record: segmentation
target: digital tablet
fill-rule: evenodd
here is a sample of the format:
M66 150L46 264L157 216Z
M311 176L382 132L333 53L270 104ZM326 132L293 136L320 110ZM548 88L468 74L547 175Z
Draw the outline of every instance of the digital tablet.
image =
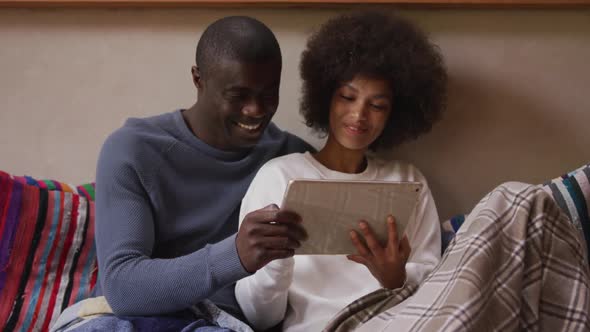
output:
M303 225L308 234L308 239L302 242L302 246L296 250L294 254L356 254L357 250L351 242L349 232L353 229L358 230L358 222L363 219L368 222L382 244L386 243L388 234L386 218L391 214L395 218L399 237L402 237L416 207L423 185L418 182L390 182L323 180L291 180L287 187L281 208L297 212L302 217Z

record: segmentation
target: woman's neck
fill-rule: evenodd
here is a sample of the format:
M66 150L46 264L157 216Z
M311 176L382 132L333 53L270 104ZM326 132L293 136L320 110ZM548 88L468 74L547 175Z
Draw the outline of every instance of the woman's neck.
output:
M367 161L365 155L366 149L360 150L351 150L344 147L336 142L332 141L329 136L326 144L320 151L313 155L315 159L329 169L340 172L354 174L363 172L367 166Z

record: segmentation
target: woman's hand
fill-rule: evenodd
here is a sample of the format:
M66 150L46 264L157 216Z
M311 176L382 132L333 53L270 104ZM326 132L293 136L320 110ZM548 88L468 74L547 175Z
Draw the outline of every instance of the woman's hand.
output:
M406 236L399 242L395 221L392 215L387 217L388 231L388 240L385 248L380 244L375 235L366 221L360 221L359 225L362 235L365 239L366 245L362 242L359 234L353 230L350 233L351 240L357 249L358 255L347 255L348 259L366 266L374 277L378 280L383 287L391 289L398 288L404 285L406 277L405 265L411 252L409 242Z

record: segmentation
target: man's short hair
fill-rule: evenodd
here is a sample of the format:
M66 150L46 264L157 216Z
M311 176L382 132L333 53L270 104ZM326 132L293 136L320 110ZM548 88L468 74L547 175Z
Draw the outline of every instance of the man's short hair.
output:
M260 63L266 63L272 61L278 61L280 64L282 59L280 48L277 40L272 31L263 23L253 18L244 16L230 16L218 20L208 26L202 35L197 45L195 61L203 78L207 79L209 74L221 60L236 60L241 62Z

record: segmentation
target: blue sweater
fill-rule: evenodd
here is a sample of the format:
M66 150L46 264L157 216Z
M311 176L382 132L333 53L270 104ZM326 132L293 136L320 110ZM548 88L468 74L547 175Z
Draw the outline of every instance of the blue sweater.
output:
M124 126L110 135L104 144L98 160L96 183L96 244L99 267L99 282L94 295L104 295L115 313L119 315L145 316L178 312L204 299L209 299L225 310L237 316L243 317L234 296L234 282L248 275L241 264L235 245L235 234L238 228L238 215L242 198L258 169L269 159L289 153L310 150L310 146L295 136L282 131L271 123L257 145L247 153L222 151L211 147L194 136L184 121L180 110L158 116L142 119L128 119Z

